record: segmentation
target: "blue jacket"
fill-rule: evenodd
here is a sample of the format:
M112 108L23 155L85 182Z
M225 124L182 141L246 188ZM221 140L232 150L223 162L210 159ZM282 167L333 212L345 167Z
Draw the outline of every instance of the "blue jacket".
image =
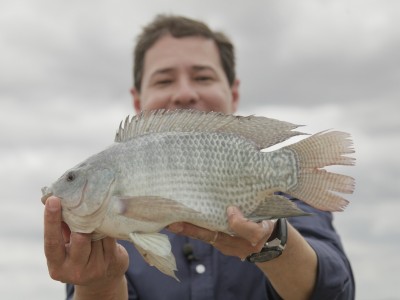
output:
M166 232L169 236L172 246L172 250L176 258L178 270L176 274L180 282L163 274L155 268L147 265L131 243L124 241L119 241L128 251L130 258L130 266L126 274L129 292L129 299L151 300L174 299L208 300L213 299L244 300L281 299L262 272L253 263L243 262L238 258L224 255L210 245L196 240ZM315 290L311 299L355 299L355 284L350 264L345 254L339 237L332 225L332 214L314 209L300 201L294 200L300 208L313 214L312 216L289 218L289 222L295 227L316 251L318 258L318 276ZM72 299L73 291L73 286L67 284L67 299Z

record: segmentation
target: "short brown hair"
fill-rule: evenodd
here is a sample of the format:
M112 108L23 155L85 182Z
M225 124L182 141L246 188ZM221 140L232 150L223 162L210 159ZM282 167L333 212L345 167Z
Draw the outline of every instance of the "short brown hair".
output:
M216 31L213 31L203 22L187 18L182 16L166 15L158 15L151 23L144 27L142 33L138 36L136 46L134 50L134 66L133 70L134 84L135 88L140 92L143 73L145 55L148 49L152 47L155 42L163 36L170 33L174 38L179 38L191 36L199 36L211 39L214 41L218 49L222 66L230 85L232 86L236 78L235 69L235 58L234 47L232 43L224 33Z

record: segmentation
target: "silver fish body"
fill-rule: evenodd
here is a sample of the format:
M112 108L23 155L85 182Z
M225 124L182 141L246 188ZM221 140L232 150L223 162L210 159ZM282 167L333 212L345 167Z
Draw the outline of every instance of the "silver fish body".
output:
M48 188L43 188L43 202L50 194L62 198L63 217L73 231L91 233L97 238L108 236L131 241L147 261L168 275L175 277L176 264L167 237L158 232L167 225L179 221L185 221L213 230L229 233L225 209L231 205L238 206L247 218L255 221L283 217L305 215L293 203L283 196L275 195L279 191L287 193L323 210L340 211L348 204L338 193L352 193L355 181L348 176L327 172L321 168L332 164L353 165L354 159L343 155L353 152L348 134L340 132L326 132L314 135L292 145L270 152L259 151L302 133L293 131L297 126L289 123L262 117L242 117L193 111L162 111L146 112L125 121L118 131L113 145L66 172L61 178Z

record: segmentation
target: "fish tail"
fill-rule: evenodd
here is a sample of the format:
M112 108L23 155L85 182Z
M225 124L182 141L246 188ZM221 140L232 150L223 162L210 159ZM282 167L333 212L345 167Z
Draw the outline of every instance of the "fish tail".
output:
M330 172L321 168L332 165L354 165L355 159L345 155L354 153L353 144L349 134L337 131L324 131L307 138L297 143L285 147L292 150L296 153L296 158L298 166L298 182L294 187L288 190L288 193L318 209L329 211L342 211L349 202L337 193L351 194L354 191L355 181L352 177L340 174Z

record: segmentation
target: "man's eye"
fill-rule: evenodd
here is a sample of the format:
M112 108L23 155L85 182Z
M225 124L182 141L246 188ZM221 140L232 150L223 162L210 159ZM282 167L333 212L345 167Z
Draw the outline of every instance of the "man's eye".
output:
M212 78L208 76L200 76L196 77L196 80L199 81L208 81L212 80Z
M172 80L168 79L164 79L166 80L160 80L156 82L156 85L166 85L172 82Z

